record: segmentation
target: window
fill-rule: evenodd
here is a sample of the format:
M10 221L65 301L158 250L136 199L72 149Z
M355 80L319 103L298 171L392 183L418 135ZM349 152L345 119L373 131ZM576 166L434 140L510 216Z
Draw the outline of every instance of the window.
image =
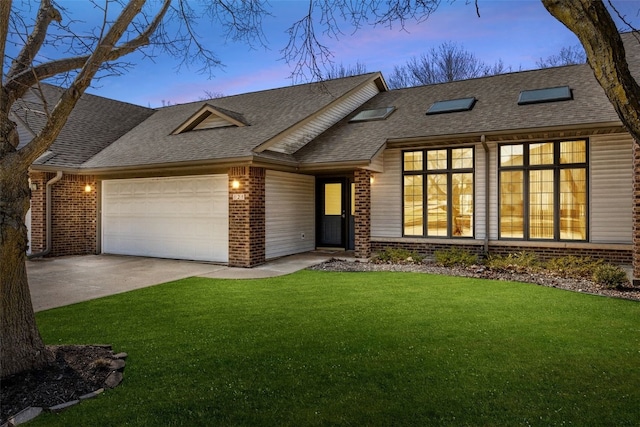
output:
M476 97L471 97L469 98L456 99L450 100L438 101L431 105L431 106L426 113L428 115L454 112L467 111L472 109L476 101Z
M374 109L370 109L361 111L348 121L350 122L359 122L366 121L383 120L387 118L395 109L395 107L391 106L390 107L386 107Z
M576 240L583 241L587 239L587 140L577 140L503 145L499 147L500 238L506 238L530 240Z
M573 100L570 88L567 86L562 86L560 87L547 88L531 90L525 90L520 92L518 101L518 105L523 105L539 103L562 101L569 100Z
M474 213L474 151L473 147L405 151L403 155L403 232L405 236L448 237L473 237Z

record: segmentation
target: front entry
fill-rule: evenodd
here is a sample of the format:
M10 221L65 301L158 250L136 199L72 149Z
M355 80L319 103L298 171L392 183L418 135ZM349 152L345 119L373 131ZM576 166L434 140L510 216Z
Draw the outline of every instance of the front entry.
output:
M329 178L318 180L317 202L318 210L318 214L317 247L331 247L347 249L353 249L354 239L353 214L354 198L353 190L355 185L348 178Z

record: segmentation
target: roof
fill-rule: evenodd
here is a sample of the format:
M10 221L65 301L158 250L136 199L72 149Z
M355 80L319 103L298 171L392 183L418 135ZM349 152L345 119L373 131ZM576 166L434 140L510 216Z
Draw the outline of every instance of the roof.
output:
M81 97L58 137L51 146L46 154L36 161L34 165L41 165L77 168L110 144L150 116L155 111L148 108L84 93ZM46 120L45 109L38 90L34 88L27 93L15 106L12 112L13 118L17 120L20 139L20 147L26 145L43 127ZM61 88L47 84L41 84L42 93L49 108L53 107L63 92Z
M588 64L574 65L519 72L433 85L394 90L381 93L364 104L357 110L295 153L296 160L304 164L342 162L359 162L373 159L388 142L414 140L444 140L454 136L490 134L521 134L542 129L563 128L583 128L587 126L621 122ZM573 100L523 105L517 105L520 91L554 87L569 86L573 96ZM429 115L425 113L436 101L451 100L475 97L477 101L471 110ZM349 122L359 111L394 106L397 110L384 120L359 122ZM638 41L628 33L623 35L630 69L640 74L640 49L637 45ZM635 47L628 48L635 41Z
M488 136L534 134L549 130L599 128L622 124L587 64L583 64L506 74L426 86L387 91L380 73L372 73L321 82L285 87L166 107L155 110L84 94L59 137L50 149L51 154L40 159L36 165L104 170L202 164L219 162L258 161L308 167L335 163L358 164L372 161L386 145L404 141L441 141L462 140L483 134ZM572 100L523 105L517 105L520 91L555 87L570 86ZM44 122L40 104L30 93L21 103L19 132L28 139L27 127L40 130ZM427 111L434 102L474 97L476 101L469 110L427 115ZM640 78L640 43L636 38L637 33L622 34L630 67L636 78ZM191 124L203 119L203 112L216 114L233 123L244 125L191 130ZM396 109L384 120L349 122L360 111L392 106ZM328 123L319 114L348 98L352 100L339 106L341 121ZM286 136L300 138L291 151L277 152L271 148ZM380 92L363 96L359 89L375 80ZM46 99L59 97L59 89L45 84Z
M380 74L371 73L362 75L308 84L298 85L166 107L158 110L150 117L84 164L84 168L107 168L212 161L252 157L256 147L285 132L293 126L309 118L323 108ZM230 111L242 115L243 120L249 126L196 130L175 134L171 134L206 105L220 111ZM286 156L289 161L295 161L291 156ZM264 154L263 158L270 158L269 154Z

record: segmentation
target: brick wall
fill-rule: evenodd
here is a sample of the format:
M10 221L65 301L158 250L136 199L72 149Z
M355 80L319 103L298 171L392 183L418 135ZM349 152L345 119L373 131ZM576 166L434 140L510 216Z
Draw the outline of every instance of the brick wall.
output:
M598 259L602 259L606 262L621 265L631 265L633 256L632 251L625 249L616 250L614 249L557 247L557 248L545 246L537 247L529 245L524 246L512 245L493 245L489 244L489 255L506 255L525 251L534 253L542 260L547 260L558 257L571 255L578 256L587 256ZM470 242L466 244L462 242L454 244L445 242L441 243L406 241L408 242L396 241L372 241L372 252L381 252L388 248L393 249L405 249L416 252L427 257L433 257L435 251L446 250L453 247L473 253L479 256L484 256L484 248L483 244L475 244Z
M95 254L97 250L97 197L95 176L63 175L61 180L52 185L52 246L50 256ZM32 190L31 209L31 221L32 253L40 252L46 249L46 182L56 175L52 173L32 173L31 181L37 188ZM88 183L91 187L91 191L86 192L85 187Z
M246 166L229 168L229 265L237 267L251 267L265 263L265 170L260 168ZM234 188L234 182L238 182L238 188Z
M31 253L41 252L45 250L46 240L46 227L45 214L46 210L45 187L49 175L44 173L31 173L30 176L32 189L31 192L31 240L29 243L31 249Z
M371 243L370 239L371 221L370 217L371 209L371 171L358 169L354 171L355 191L355 216L354 220L355 226L355 247L354 253L356 258L368 258L371 254Z

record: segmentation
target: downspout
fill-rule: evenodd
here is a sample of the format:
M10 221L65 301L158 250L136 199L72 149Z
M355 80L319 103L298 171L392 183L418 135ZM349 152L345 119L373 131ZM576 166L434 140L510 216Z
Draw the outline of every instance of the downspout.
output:
M27 258L30 259L38 257L42 257L47 255L51 252L52 248L52 192L51 187L56 183L62 179L63 173L62 171L57 171L56 176L49 180L46 184L46 243L45 250L38 253L28 255Z
M480 140L484 149L485 157L485 227L484 248L484 252L486 256L489 251L489 234L490 226L489 228L490 210L490 161L489 148L486 142L486 137L483 133L480 138Z

